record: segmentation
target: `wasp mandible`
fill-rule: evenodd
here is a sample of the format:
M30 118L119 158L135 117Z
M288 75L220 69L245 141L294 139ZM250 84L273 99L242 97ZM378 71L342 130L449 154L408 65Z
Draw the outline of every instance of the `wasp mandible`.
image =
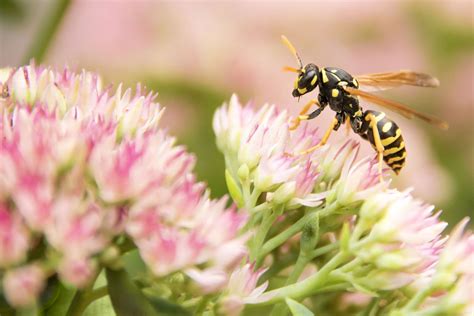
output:
M372 103L396 112L408 118L415 117L446 130L449 124L439 119L417 111L397 102L385 99L371 93L370 91L384 90L406 85L422 87L439 87L439 80L429 75L408 70L362 75L354 77L341 68L329 67L320 68L312 62L304 66L295 48L286 37L282 35L282 41L289 49L296 59L299 68L285 66L283 70L294 72L298 74L294 84L293 97L299 97L310 92L319 86L319 94L317 99L312 99L304 106L299 115L292 123L290 130L296 129L301 121L314 119L329 105L330 109L336 112L335 117L320 142L315 146L298 154L307 154L326 144L332 131L337 131L343 123L364 139L369 141L377 153L380 175L382 171L382 162L383 160L397 175L404 166L407 152L401 131L395 122L386 116L385 113L371 110L364 111L359 104L359 97L365 101ZM309 114L306 114L315 104L318 108Z

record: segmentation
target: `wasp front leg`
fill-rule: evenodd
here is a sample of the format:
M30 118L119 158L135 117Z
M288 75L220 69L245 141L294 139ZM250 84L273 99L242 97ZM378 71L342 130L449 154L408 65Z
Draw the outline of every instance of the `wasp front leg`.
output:
M299 114L294 120L290 121L290 125L289 130L294 130L300 125L301 121L308 120L312 119L316 117L321 113L325 106L321 106L321 105L317 99L311 99L302 109ZM313 105L317 105L319 108L314 111L308 115L305 115Z
M325 145L327 142L333 130L337 131L341 124L340 120L336 116L331 123L329 127L326 131L323 137L320 142L316 145L304 151L298 153L298 155L303 155L308 154Z

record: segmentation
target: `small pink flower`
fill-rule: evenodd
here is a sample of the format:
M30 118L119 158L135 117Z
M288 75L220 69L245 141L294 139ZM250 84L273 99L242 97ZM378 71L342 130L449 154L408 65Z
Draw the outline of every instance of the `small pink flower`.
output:
M22 261L25 257L29 248L30 238L30 233L22 222L18 215L13 212L13 210L9 210L6 205L0 203L0 267L5 267Z
M444 241L440 235L447 224L438 220L439 213L433 214L433 207L413 198L408 192L389 191L379 193L367 199L362 206L359 218L354 230L351 248L355 255L365 263L373 265L374 269L364 280L368 287L388 290L403 287L426 274L438 259Z
M25 307L33 305L44 287L45 277L44 271L36 264L33 264L7 271L3 278L3 287L6 298L10 304L16 307Z
M243 309L245 304L248 303L255 302L266 289L268 285L268 281L265 282L257 287L258 280L267 269L261 269L253 272L254 266L250 264L245 264L245 265L235 270L231 275L224 295L220 302L220 306L219 311L224 314L232 316L235 315L239 315Z
M358 153L358 146L355 150L351 151L347 156L347 160L342 169L340 178L334 188L335 192L335 196L334 196L341 205L346 205L358 201L362 201L378 192L382 191L388 187L388 183L380 181L378 170L378 163L371 159L366 158L356 162L356 160Z
M69 256L69 255L61 259L58 268L58 273L61 280L67 284L71 285L77 288L83 288L89 285L95 278L97 271L97 262L93 259L89 259L77 257Z

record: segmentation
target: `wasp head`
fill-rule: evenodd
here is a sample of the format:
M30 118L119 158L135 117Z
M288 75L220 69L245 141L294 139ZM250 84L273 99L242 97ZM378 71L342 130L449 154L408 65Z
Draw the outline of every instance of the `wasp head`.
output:
M302 68L295 82L295 86L292 95L295 97L299 97L313 90L317 87L318 83L318 75L319 71L318 67L314 64L311 63Z

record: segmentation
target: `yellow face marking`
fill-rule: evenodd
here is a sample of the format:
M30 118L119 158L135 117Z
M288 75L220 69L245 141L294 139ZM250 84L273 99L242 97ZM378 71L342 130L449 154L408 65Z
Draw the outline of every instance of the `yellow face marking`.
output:
M406 156L406 151L400 156L394 157L388 160L387 163L389 165L390 165L395 162L398 161L399 161L405 158Z
M339 90L337 89L332 89L331 93L332 97L336 98L336 96L337 98L339 94Z
M401 142L399 147L392 148L384 150L384 155L387 156L395 153L405 148L405 144L403 141Z
M294 83L294 89L297 89L298 87L298 82L299 82L298 78L297 78Z
M303 94L307 92L307 89L305 88L298 88L298 92L301 94Z
M324 83L327 83L329 80L327 76L327 74L324 68L321 70L322 75L322 79Z
M316 84L318 77L319 76L315 75L311 82L311 85L314 86Z
M393 122L387 122L383 125L382 130L385 134L386 133L391 129L393 124L391 123Z
M397 140L401 135L401 130L399 129L396 130L396 134L395 136L386 138L381 140L381 142L384 147L389 145Z

